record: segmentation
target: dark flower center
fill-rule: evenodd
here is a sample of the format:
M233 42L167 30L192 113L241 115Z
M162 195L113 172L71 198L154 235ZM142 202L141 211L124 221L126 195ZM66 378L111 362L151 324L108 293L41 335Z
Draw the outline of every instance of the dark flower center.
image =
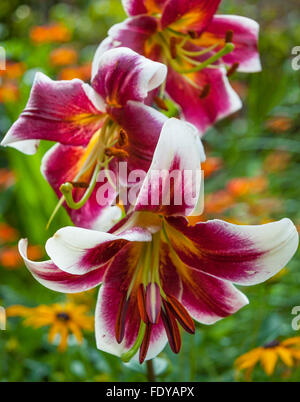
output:
M70 316L69 314L65 312L60 312L62 313L57 313L56 318L61 321L66 322L70 320Z
M277 346L279 346L280 342L278 340L274 340L270 342L264 345L263 344L263 348L267 349L269 348L273 348Z

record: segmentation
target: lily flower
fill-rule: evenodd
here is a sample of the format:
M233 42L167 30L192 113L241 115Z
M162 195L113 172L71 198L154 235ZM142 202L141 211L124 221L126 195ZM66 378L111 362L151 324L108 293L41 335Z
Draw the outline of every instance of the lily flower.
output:
M111 28L108 33L109 37L102 42L97 51L98 55L102 54L107 48L119 46L127 46L151 59L163 62L168 66L168 74L165 89L167 94L180 108L185 119L195 125L203 132L216 121L229 115L241 108L241 101L229 84L228 77L236 71L245 72L256 72L261 70L261 66L257 46L259 27L255 21L241 16L231 15L215 15L221 0L123 0L123 4L129 18ZM157 98L157 104L162 106L161 98ZM163 97L164 90L162 86L161 95Z
M178 353L181 347L180 327L191 334L195 332L194 320L204 324L211 324L235 312L248 303L247 297L232 284L253 285L265 281L284 267L296 251L298 243L298 235L295 227L289 219L258 226L239 226L219 220L213 220L190 225L186 216L197 215L202 212L201 188L192 181L174 181L172 185L163 179L156 182L151 178L156 170L170 172L178 171L184 175L191 170L196 172L204 158L197 130L188 123L170 118L164 125L149 169L138 194L133 210L107 233L76 227L64 227L46 242L46 250L51 259L44 262L34 262L27 258L27 241L22 239L18 247L28 269L40 283L53 290L69 293L90 289L101 283L95 315L95 324L97 347L102 350L121 357L124 362L137 357L141 363L146 359L152 359L162 350L168 341L173 352ZM148 203L152 192L159 195L159 201ZM184 192L183 203L176 202L176 197Z
M101 169L117 170L116 166L119 160L127 160L128 170L139 168L147 171L152 160L152 156L163 124L167 117L143 103L148 94L165 80L166 66L150 60L126 48L111 49L93 62L96 66L90 85L78 79L67 81L54 81L41 73L36 74L29 100L24 110L3 139L1 145L14 147L26 154L35 154L41 139L57 142L45 155L42 162L42 172L54 189L60 199L59 205L66 201L70 215L74 223L83 227L96 227L105 208L115 200L116 194L112 185L106 201L105 199L100 206L96 196L97 188L104 183L97 183L98 174Z

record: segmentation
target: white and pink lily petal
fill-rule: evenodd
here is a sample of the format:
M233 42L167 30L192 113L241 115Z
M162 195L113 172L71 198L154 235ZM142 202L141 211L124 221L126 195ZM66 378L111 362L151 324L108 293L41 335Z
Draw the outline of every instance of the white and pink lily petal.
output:
M223 62L228 65L232 65L237 64L237 71L248 73L261 71L261 63L258 48L259 24L255 21L246 17L234 15L215 15L208 26L207 26L204 34L196 42L197 45L201 47L207 47L219 43L219 46L215 47L215 51L219 50L224 44L224 39L228 32L232 32L232 42L234 45L234 50L222 58Z
M10 145L28 153L35 153L37 146L37 140L43 139L58 142L65 145L82 146L87 146L93 135L102 127L104 116L109 112L113 114L114 108L118 109L126 105L128 100L143 101L153 89L162 84L166 76L166 67L160 63L149 60L127 48L119 48L110 50L94 60L94 75L92 79L92 87L77 79L69 81L53 81L42 73L37 73L32 88L28 103L18 119L11 128L1 143L4 146ZM23 142L31 139L30 143Z
M265 281L281 270L289 261L297 250L299 239L298 233L295 226L289 219L285 218L279 221L261 225L236 225L219 220L200 222L193 226L189 224L186 218L176 217L169 217L165 226L168 239L172 248L183 262L195 270L206 273L220 279L243 285L254 285Z
M71 274L61 269L54 264L52 260L38 262L30 260L27 255L27 249L28 243L26 239L21 239L19 243L19 250L20 254L23 259L26 266L36 280L48 289L63 293L79 293L93 288L99 285L102 281L105 272L109 264L110 263L105 264L98 268L88 271L84 274L81 275L77 274Z
M201 169L201 162L205 162L205 156L203 147L197 129L189 123L181 121L171 117L163 126L159 140L155 151L153 155L153 160L138 195L135 207L135 211L149 211L167 216L174 215L188 216L201 214L203 209L203 179Z
M35 77L28 102L24 110L3 139L0 145L14 147L23 152L29 154L35 153L37 149L38 140L46 140L58 142L65 145L86 146L89 142L93 134L101 127L103 115L105 111L105 106L102 98L93 91L91 87L80 80L76 79L69 81L53 81L42 73L37 73Z
M129 100L143 102L150 92L160 86L165 79L167 74L167 67L160 63L148 59L136 53L131 49L123 47L109 50L103 54L97 52L94 58L92 68L92 86L98 94L100 94L110 108L119 108L125 105Z

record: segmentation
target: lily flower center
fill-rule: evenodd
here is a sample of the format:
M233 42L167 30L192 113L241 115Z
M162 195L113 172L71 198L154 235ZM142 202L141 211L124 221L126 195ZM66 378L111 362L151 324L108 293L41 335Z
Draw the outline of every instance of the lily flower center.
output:
M96 184L99 171L103 168L109 182L114 186L107 172L109 163L115 158L122 160L127 159L128 154L124 148L128 145L128 138L126 132L119 127L117 123L113 121L109 115L106 115L101 128L92 137L80 162L81 163L81 167L73 180L62 184L60 190L63 196L60 200L56 208L49 221L48 227L58 209L62 204L65 201L70 208L75 209L79 209L87 202L93 191ZM73 190L77 188L85 188L86 190L79 201L75 201L73 197Z
M146 45L146 53L150 53L154 46L159 45L162 53L162 62L170 65L172 69L179 73L192 85L201 91L200 98L206 97L210 91L210 86L204 83L202 87L193 81L193 74L198 72L206 68L217 68L221 65L219 63L224 56L232 52L236 46L232 43L233 37L233 31L228 31L223 39L211 41L212 43L205 39L202 42L201 37L191 30L188 34L176 31L170 28L167 28L162 31L156 32L148 41ZM227 69L227 76L232 75L238 67L237 63ZM164 95L162 90L161 95Z
M142 253L128 288L127 292L124 293L121 299L115 324L115 336L118 344L124 340L127 314L130 303L137 303L140 320L140 325L137 337L135 342L131 349L121 356L122 360L127 362L139 351L139 358L140 364L144 362L149 348L151 336L154 327L159 324L160 317L164 326L171 348L174 353L179 353L181 346L181 338L178 323L189 333L194 334L195 330L194 322L185 308L177 298L172 295L166 294L162 286L160 272L160 254L161 244L164 235L161 230L153 235L153 239L151 243L144 243Z

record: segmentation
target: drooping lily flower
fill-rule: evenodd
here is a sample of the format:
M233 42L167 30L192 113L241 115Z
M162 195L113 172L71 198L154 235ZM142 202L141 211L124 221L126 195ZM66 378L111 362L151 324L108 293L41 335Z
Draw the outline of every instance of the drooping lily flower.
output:
M152 156L163 124L166 119L163 115L143 103L149 92L161 84L166 77L166 67L159 63L151 61L127 48L111 49L95 61L96 66L91 81L91 86L78 79L67 81L53 81L42 73L37 73L33 85L28 103L18 119L13 125L3 140L1 145L14 147L26 154L32 154L36 152L40 140L50 140L58 143L47 152L42 161L42 172L61 199L60 203L66 200L71 218L75 224L84 227L96 227L106 208L117 197L112 185L106 199L101 203L96 199L97 189L103 182L97 183L97 175L102 168L115 171L118 160L127 160L129 170L138 168L147 171L152 160Z
M109 37L100 44L97 52L99 56L107 48L119 46L127 46L151 59L163 62L168 65L168 74L166 84L167 95L179 106L185 119L194 124L203 132L216 121L233 113L241 107L241 101L230 85L227 77L235 71L246 72L259 72L261 68L257 45L259 27L256 22L248 18L232 15L215 15L221 0L123 0L123 5L129 17L123 22L112 27L109 31ZM159 97L156 102L162 107L163 103ZM161 95L165 92L162 87Z
M152 178L154 172L180 172L185 177L188 171L197 171L204 158L197 130L187 123L172 118L165 123L153 157L153 161L138 194L133 211L107 233L75 227L62 228L46 243L46 250L51 259L45 262L33 262L28 259L26 253L27 244L25 239L20 241L20 251L28 268L36 279L48 288L62 292L78 292L95 287L102 282L96 309L96 339L98 348L112 354L120 356L125 361L138 357L140 362L155 357L164 347L168 340L173 352L178 353L181 346L180 326L189 333L195 333L194 320L204 324L211 324L235 312L248 303L247 298L232 284L253 285L265 281L285 266L297 249L298 235L294 225L289 219L257 226L240 226L217 220L201 222L191 227L186 216L200 214L203 206L199 200L201 188L192 180L174 181L172 185L163 178L155 182ZM152 202L151 193L158 196L158 202ZM178 194L184 195L181 203L175 200Z

